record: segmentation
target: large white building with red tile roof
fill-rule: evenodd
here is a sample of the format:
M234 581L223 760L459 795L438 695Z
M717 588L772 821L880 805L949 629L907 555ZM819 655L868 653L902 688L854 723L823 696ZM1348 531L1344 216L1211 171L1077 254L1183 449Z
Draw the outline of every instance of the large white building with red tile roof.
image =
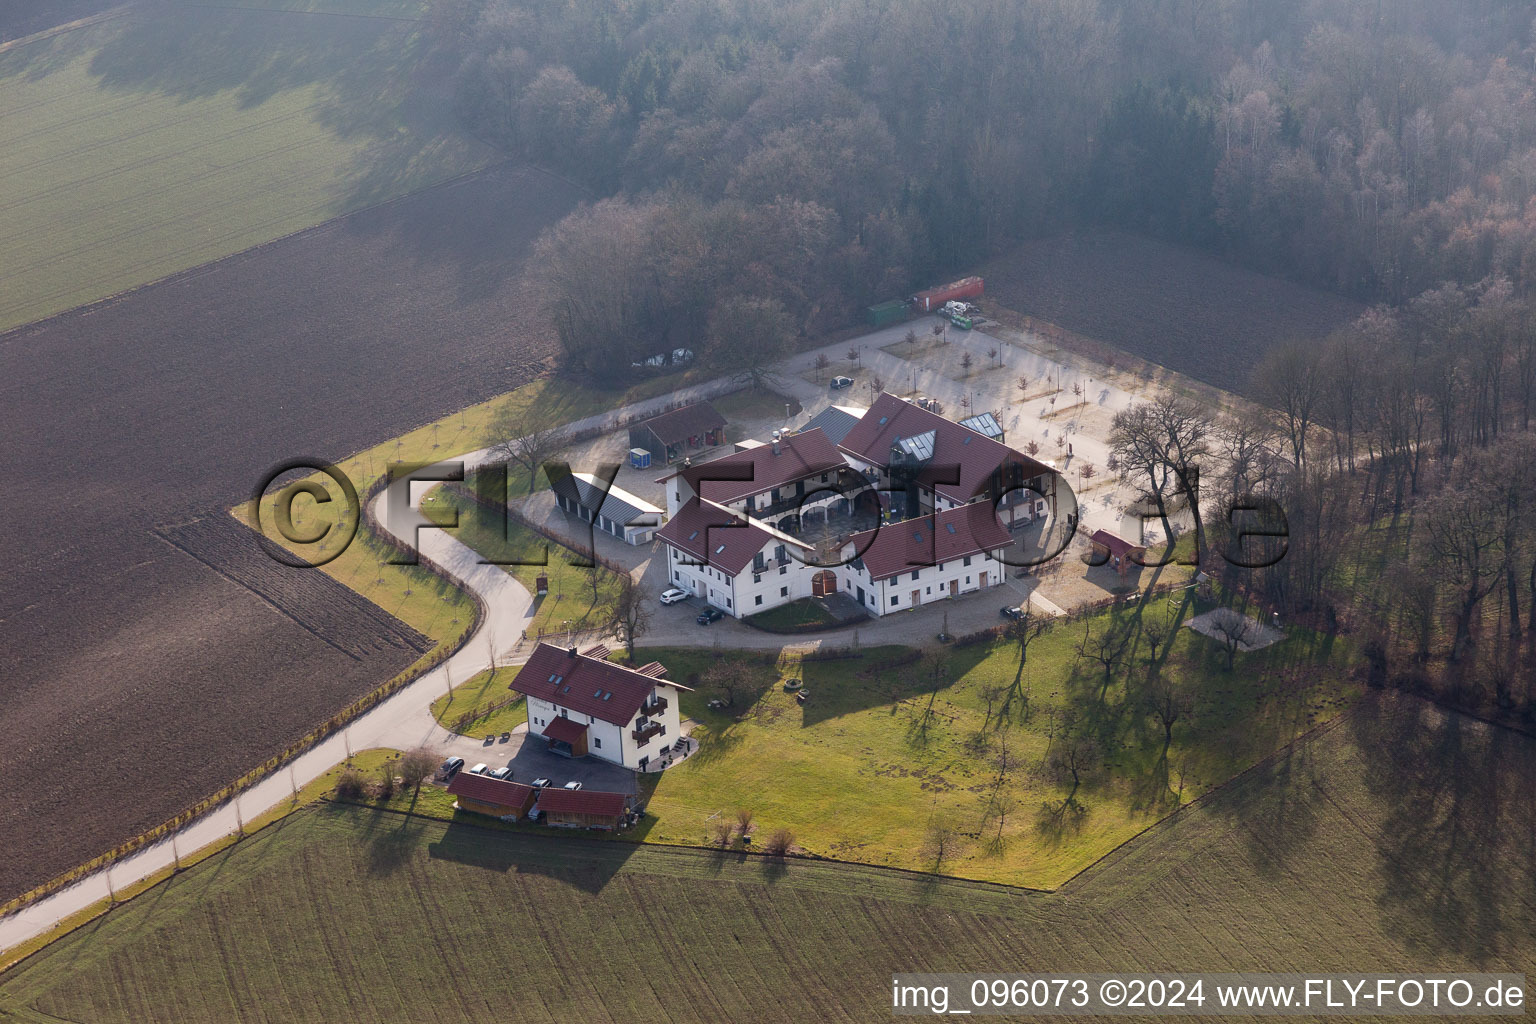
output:
M999 556L1012 544L1012 536L987 503L972 503L886 525L850 537L843 547L843 563L837 570L844 590L873 615L879 616L982 590L1005 582L1008 566Z
M1007 569L999 554L1012 543L1008 529L1055 513L1055 471L974 427L959 423L884 392L867 411L848 409L836 444L818 426L662 477L670 520L659 532L670 583L739 618L802 598L844 590L871 614L880 615L1003 583ZM832 509L882 519L879 527L851 538L840 564L826 564L792 534Z
M1054 513L1055 475L1050 467L976 430L884 392L838 445L850 463L889 495L894 512L905 518L976 502L992 504L1005 523L1028 521Z
M682 505L657 535L665 555L669 582L737 618L772 608L811 594L811 583L803 555L812 549L804 542L745 514L695 496Z

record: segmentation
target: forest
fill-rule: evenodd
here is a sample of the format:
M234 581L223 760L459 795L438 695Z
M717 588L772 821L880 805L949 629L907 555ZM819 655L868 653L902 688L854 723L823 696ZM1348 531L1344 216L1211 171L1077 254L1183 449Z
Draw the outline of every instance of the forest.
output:
M1148 233L1373 303L1400 304L1448 282L1467 289L1500 276L1523 299L1535 272L1536 222L1527 209L1536 180L1536 115L1530 7L1510 0L825 0L767 4L745 0L436 0L431 25L443 60L456 61L459 114L482 139L583 182L599 200L558 228L543 247L559 332L577 369L618 371L656 353L717 348L724 302L753 310L756 335L789 344L795 335L849 322L857 309L1005 250L1021 238L1100 224Z
M1531 8L1505 0L856 0L764 4L736 0L534 3L530 0L438 0L433 27L440 50L458 63L459 114L485 140L581 181L595 197L543 236L536 258L569 369L602 376L684 350L717 367L751 373L807 336L850 324L860 308L1007 251L1021 239L1104 226L1150 235L1361 300L1369 312L1331 336L1253 353L1250 394L1271 411L1257 416L1217 417L1190 406L1150 408L1116 425L1124 475L1161 463L1146 487L1193 501L1214 547L1233 542L1223 502L1273 499L1287 519L1284 559L1228 582L1276 610L1356 635L1375 679L1392 675L1471 707L1536 719L1536 690L1525 660L1536 654L1536 305L1536 69Z

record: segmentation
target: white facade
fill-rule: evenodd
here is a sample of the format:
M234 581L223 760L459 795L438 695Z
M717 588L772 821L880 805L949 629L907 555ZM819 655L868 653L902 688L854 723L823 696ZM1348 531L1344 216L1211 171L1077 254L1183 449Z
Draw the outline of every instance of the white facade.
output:
M550 722L556 718L567 718L587 727L587 755L638 771L660 755L681 736L677 690L665 680L657 680L651 697L624 727L532 696L527 697L529 735L542 737ZM644 739L636 739L637 731Z
M1009 566L985 552L930 566L915 566L889 579L873 580L866 568L855 569L850 563L838 569L840 588L857 601L872 615L879 616L972 593L1004 583Z
M668 553L668 578L671 585L679 587L734 617L741 617L770 609L803 597L811 596L809 567L790 556L788 546L775 539L764 545L758 555L762 562L761 571L757 571L756 560L734 576L714 566L698 564L694 557L670 545L663 545ZM784 557L777 556L782 548Z

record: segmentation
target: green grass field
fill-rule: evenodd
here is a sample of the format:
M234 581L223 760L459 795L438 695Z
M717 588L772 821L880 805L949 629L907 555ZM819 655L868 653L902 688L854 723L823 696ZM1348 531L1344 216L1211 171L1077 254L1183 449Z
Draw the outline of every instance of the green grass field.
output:
M592 568L572 564L575 555L514 521L507 522L505 536L498 536L501 526L476 502L462 494L438 486L422 502L422 513L440 522L458 521L454 535L463 543L488 557L516 559L525 563L504 566L530 593L536 594L537 576L547 574L549 591L543 599L536 598L526 629L531 638L539 632L603 628L611 622L622 581L618 575L601 567ZM522 489L512 486L512 494L521 495ZM466 486L478 486L472 479Z
M1154 677L1144 649L1099 697L1100 672L1089 676L1074 654L1075 633L1050 634L1031 647L1030 672L1059 682L1023 681L1032 710L1003 724L986 718L986 690L1011 683L1017 664L1014 648L979 646L948 652L943 686L932 690L926 665L885 667L903 648L868 648L863 658L823 662L757 662L759 683L723 712L706 706L717 693L705 687L683 695L681 712L696 721L701 750L685 763L642 781L649 813L642 828L619 839L695 847L717 843L716 826L735 823L738 810L752 811L759 846L780 827L791 830L797 850L814 856L1043 889L1057 888L1122 843L1340 712L1358 692L1327 671L1325 654L1305 633L1239 660L1237 671L1226 673L1223 656L1205 638L1183 629ZM1078 790L1045 770L1070 721L1095 744ZM485 672L455 689L453 718L504 698L513 669L503 669L493 679ZM1158 680L1172 682L1188 696L1165 754L1162 729L1145 704ZM675 680L692 682L716 655L710 650L642 648L637 656L664 662ZM433 789L410 801L397 797L383 806L455 821L452 796ZM499 733L524 721L524 708L514 705L466 729L468 734ZM779 684L790 677L801 681L810 698L803 706ZM933 847L933 831L950 829L953 841L941 857ZM444 720L445 694L433 706Z
M862 867L506 832L334 806L300 812L147 893L0 976L0 1021L265 1022L530 1020L568 1022L888 1020L890 974L896 971L1493 971L1536 972L1536 863L1528 837L1536 789L1532 741L1404 701L1369 699L1327 729L1127 845L1055 895Z
M256 0L225 8L170 3L0 48L0 312L1 331L207 262L485 165L492 153L455 131L446 84L423 72L426 44L419 30L424 4L417 0Z
M527 721L526 703L519 697L500 709L493 706L516 696L507 689L516 674L516 668L504 668L493 671L483 671L469 680L455 686L451 695L446 693L432 703L432 712L436 720L445 727L466 735L497 734L514 729Z
M713 826L743 808L753 811L760 840L779 827L791 829L798 845L816 855L1040 888L1054 888L1153 823L1340 712L1357 695L1316 638L1300 629L1269 649L1240 656L1232 673L1214 643L1187 629L1177 629L1171 649L1160 650L1155 673L1145 643L1139 644L1101 695L1102 669L1074 652L1085 626L1073 623L1033 642L1022 680L1030 711L1000 724L998 700L988 721L986 691L1011 686L1018 668L1017 647L1004 643L953 650L937 690L923 664L881 669L877 665L902 653L902 648L871 648L862 659L781 664L764 674L764 686L724 711L708 709L709 688L683 696L683 713L700 722L698 755L658 778L648 808L656 817L648 842L711 843ZM1046 770L1068 730L1088 740L1087 764L1073 806L1065 806L1071 784ZM647 649L640 658L661 660L680 681L704 671L715 655L709 650ZM1174 685L1185 703L1165 753L1164 732L1149 704L1164 683ZM802 705L778 683L799 677L810 698ZM932 835L941 828L955 832L952 848L939 857ZM1112 620L1103 612L1088 622L1096 634Z

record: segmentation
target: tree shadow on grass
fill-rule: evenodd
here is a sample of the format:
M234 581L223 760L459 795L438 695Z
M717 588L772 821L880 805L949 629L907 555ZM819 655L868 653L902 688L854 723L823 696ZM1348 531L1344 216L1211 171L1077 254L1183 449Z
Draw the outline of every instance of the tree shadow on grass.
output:
M1529 951L1536 935L1530 896L1536 883L1536 739L1436 708L1416 698L1372 693L1350 721L1363 768L1364 785L1381 819L1373 833L1379 854L1377 903L1389 927L1415 946L1435 954L1458 953L1480 963Z

